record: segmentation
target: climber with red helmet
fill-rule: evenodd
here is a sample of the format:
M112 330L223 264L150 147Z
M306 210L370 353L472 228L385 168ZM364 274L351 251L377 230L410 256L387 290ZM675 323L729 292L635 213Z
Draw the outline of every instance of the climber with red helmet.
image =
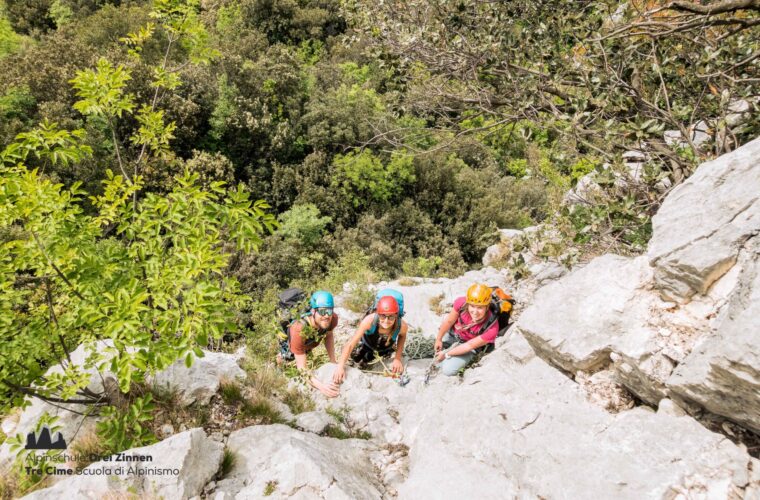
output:
M441 371L448 376L454 376L471 361L478 352L492 349L499 331L498 321L492 321L494 314L489 308L492 298L492 288L482 284L473 284L469 288L465 297L460 297L455 300L452 309L447 315L439 328L434 345L435 353L435 361L440 364ZM455 342L460 344L445 352L442 348L452 346Z
M341 356L333 376L333 382L337 384L342 383L345 377L345 366L349 357L361 366L370 364L377 359L381 359L395 353L391 367L392 374L399 375L403 372L402 354L408 328L408 324L401 318L402 313L398 301L394 296L386 295L378 299L375 307L375 311L369 314L360 322L355 334L342 349ZM354 349L360 341L361 345Z

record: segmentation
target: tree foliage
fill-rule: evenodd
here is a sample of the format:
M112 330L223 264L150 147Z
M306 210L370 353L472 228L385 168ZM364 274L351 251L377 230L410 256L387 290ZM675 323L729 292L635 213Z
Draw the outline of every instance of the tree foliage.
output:
M497 132L520 120L531 120L574 139L581 150L609 157L631 147L648 148L680 179L694 167L662 139L663 129L675 129L698 156L709 153L693 144L694 130L700 120L706 120L713 138L713 155L729 150L744 142L757 123L738 130L727 130L724 119L738 100L757 96L758 29L758 4L754 1L695 3L686 2L544 1L523 3L470 0L447 2L423 0L408 2L355 2L348 7L349 16L373 44L377 57L394 57L411 77L405 105L458 133ZM462 123L463 114L474 111L488 120L482 127L466 129Z
M187 170L176 177L167 194L145 192L141 169L149 160L170 154L169 145L176 124L166 122L158 105L167 92L179 86L168 63L171 45L181 46L189 63L205 63L214 52L207 47L205 32L196 15L197 5L176 0L158 1L152 14L166 35L165 57L153 70L152 98L133 115L139 97L127 91L131 71L102 57L94 70L80 70L71 81L80 99L73 106L89 120L99 123L113 138L113 163L118 166L121 176L107 169L100 191L88 197L78 181L66 187L49 179L44 169L81 162L94 152L84 141L86 134L81 128L70 133L47 121L34 130L19 135L0 155L0 231L1 235L0 270L0 335L6 348L0 356L1 408L22 404L25 396L32 395L54 402L79 402L99 405L113 403L115 394L94 392L89 386L92 371L113 373L121 391L181 358L189 365L202 347L235 327L235 313L247 298L239 293L236 280L224 274L232 251L252 252L260 245L263 233L273 230L276 221L264 201L252 201L242 184L228 192L221 181L205 182L205 189L198 185L199 174ZM139 60L141 48L155 32L150 26L126 38L131 57ZM129 149L119 140L120 122L132 115L137 124ZM88 350L84 361L74 362L70 353L81 344ZM42 169L26 167L32 160Z

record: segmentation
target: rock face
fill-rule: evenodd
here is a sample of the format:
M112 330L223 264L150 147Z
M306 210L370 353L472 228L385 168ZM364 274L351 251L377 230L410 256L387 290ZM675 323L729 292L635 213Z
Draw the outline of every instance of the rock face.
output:
M760 434L760 320L760 240L754 238L751 248L744 256L743 273L716 332L707 339L678 367L668 382L671 391L680 399L696 402L711 412L731 419Z
M608 363L610 352L617 351L622 347L629 348L633 353L642 351L651 339L650 332L644 331L636 313L650 306L640 300L639 286L651 274L645 259L630 260L622 257L607 255L594 260L585 267L571 274L567 278L550 284L538 290L532 302L540 307L529 307L522 315L519 323L520 329L533 346L549 359L565 370L573 373L577 370L593 371Z
M237 379L244 379L246 375L236 362L243 356L243 350L236 354L229 354L217 352L204 351L204 358L195 358L190 368L185 367L184 360L179 360L165 370L156 375L152 382L155 386L171 388L178 391L181 404L188 406L194 403L203 405L208 403L213 395L218 391L220 384L223 380L233 381Z
M374 476L370 455L377 447L363 440L342 440L321 437L277 424L250 427L231 433L229 440L229 448L236 457L235 464L226 478L216 484L216 499L238 498L286 498L305 499L318 498L341 499L381 499L384 489L380 480Z
M482 259L483 266L491 266L496 262L505 258L513 251L513 242L524 234L524 232L520 230L510 229L499 229L499 235L500 241L496 244L488 247Z
M60 481L53 487L33 492L24 498L32 500L70 498L114 498L132 493L140 497L165 498L189 498L200 494L204 486L217 472L221 463L223 454L223 445L208 438L202 429L194 429L175 435L154 445L133 449L118 455L112 456L110 460L97 462L88 466L85 473ZM130 457L150 457L150 461L132 461Z
M756 139L741 148L700 166L694 174L670 193L653 219L653 236L649 244L648 256L654 269L656 285L666 299L684 302L696 293L705 294L712 284L732 267L745 243L760 232L760 139Z
M317 405L324 409L330 409L340 411L344 408L348 410L348 424L356 431L368 432L376 440L387 443L398 444L403 442L403 431L400 425L399 415L415 404L419 394L423 387L424 374L431 360L414 360L408 362L406 369L411 381L402 387L392 379L381 375L366 373L355 368L348 367L346 371L346 382L342 385L340 396L332 401L317 397ZM326 364L316 371L316 376L323 380L331 380L335 364Z
M635 259L606 255L537 291L531 306L523 313L517 326L540 356L574 376L579 370L588 374L600 369L613 369L616 380L641 399L655 406L664 398L670 398L690 409L702 408L725 417L754 432L760 431L760 336L758 332L757 300L760 296L758 273L758 235L760 228L760 138L727 155L699 167L694 175L671 193L654 219L654 232L647 258Z
M525 341L515 334L499 349L485 358L482 366L466 373L461 385L432 384L420 394L414 409L402 418L410 447L409 478L399 488L400 498L675 498L680 492L686 499L699 492L708 492L711 498L742 498L752 482L750 466L760 466L742 450L719 435L711 433L690 418L656 414L642 408L612 415L589 403L575 383L534 356L526 355ZM509 352L523 353L517 360Z
M67 443L71 443L78 434L85 434L94 428L94 419L89 419L84 417L90 410L87 406L76 404L67 405L63 404L54 406L36 398L31 398L29 406L20 413L17 423L13 428L13 435L21 434L23 436L33 431L44 414L57 417L56 425ZM99 393L104 391L104 387L116 380L107 371L102 378L94 370L90 370L91 375L88 387L91 391ZM70 354L71 364L82 368L91 351L84 346L80 346ZM0 470L5 469L16 456L10 452L10 446L4 442L0 447ZM109 348L113 343L100 341L94 344L96 350L101 352ZM63 369L59 364L47 370L46 375L54 373L62 373Z
M187 368L182 359L152 379L156 385L177 389L180 403L185 406L192 404L207 404L212 396L216 393L222 380L232 380L245 377L245 373L237 364L237 360L242 356L243 351L233 354L204 351L204 358L196 358L192 366ZM94 429L95 419L82 416L89 413L90 409L83 405L51 405L39 399L32 399L30 405L22 412L13 433L24 435L34 430L39 420L45 413L59 418L56 423L67 443L71 444L77 436L81 436ZM115 378L106 373L101 377L93 370L89 388L96 392L103 392L103 381L107 385L115 382ZM6 442L0 445L0 469L4 468L15 458ZM83 345L71 353L72 363L81 366L87 355L87 350ZM97 348L102 349L110 344L99 342ZM54 366L49 372L60 371L60 366Z

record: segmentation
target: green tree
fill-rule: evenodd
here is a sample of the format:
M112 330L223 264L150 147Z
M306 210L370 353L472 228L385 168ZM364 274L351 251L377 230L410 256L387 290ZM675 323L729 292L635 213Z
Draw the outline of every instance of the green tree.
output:
M242 185L227 192L222 182L205 179L200 187L198 173L179 174L166 196L145 192L141 168L152 158L173 157L169 145L176 124L166 121L158 103L181 84L168 56L173 46L181 48L187 63L205 63L214 53L206 44L205 30L197 18L197 1L159 0L151 15L157 22L124 37L132 58L139 62L143 48L159 30L165 38L164 58L152 68L152 99L133 114L139 100L126 89L132 73L125 67L100 58L96 69L79 71L72 82L80 99L74 106L91 121L105 125L114 142L114 162L121 175L108 170L100 192L88 197L78 182L67 188L50 180L41 170L26 167L31 162L42 167L75 164L92 155L92 148L82 143L86 132L61 130L55 123L43 123L39 128L19 135L0 155L0 319L0 337L6 347L0 355L0 411L24 403L24 396L32 395L54 402L76 402L100 405L112 403L115 393L97 394L87 387L91 371L112 371L122 391L182 357L189 364L211 340L236 327L233 314L247 298L239 293L236 280L224 274L233 250L249 252L257 248L264 232L272 230L277 222L264 201L252 201ZM121 149L119 122L130 116L138 123L130 139L133 148ZM85 364L74 366L69 353L80 344L88 348ZM223 157L217 158L221 170L228 168ZM96 347L96 341L107 341L106 347ZM58 363L63 370L47 371Z
M414 182L415 178L412 157L402 153L393 155L390 160L384 166L381 159L368 150L336 156L333 161L335 175L333 179L332 186L340 191L356 208L368 206L371 202L387 203L399 196L407 185Z
M139 175L130 182L110 172L101 195L90 198L98 213L86 216L82 208L85 194L76 185L68 190L27 169L22 162L29 154L37 154L52 162L72 161L89 151L67 143L35 145L31 137L22 137L3 152L0 183L0 230L5 234L0 253L0 336L5 347L0 355L0 383L5 389L0 406L21 405L24 395L35 395L52 401L109 402L107 395L93 393L86 388L90 380L86 370L113 371L123 392L128 390L131 382L142 380L145 374L164 368L180 357L189 363L210 340L235 327L231 307L243 300L235 281L223 275L231 250L224 245L229 239L237 249L250 251L259 245L262 232L273 229L274 217L265 213L264 202L252 202L242 187L226 193L221 183L212 183L208 192L196 186L197 174L180 176L168 196L146 194L136 206L130 199L142 188ZM81 343L92 346L84 366L73 366L67 357ZM59 362L64 373L45 374L46 369ZM91 343L109 339L110 347L100 351Z
M759 122L731 130L725 122L734 101L757 94L760 35L757 29L759 9L756 1L661 2L653 1L542 0L533 2L484 2L476 0L449 2L418 0L407 2L356 2L346 3L350 21L364 33L375 57L393 61L409 80L405 104L457 134L489 132L525 120L539 123L561 135L573 138L583 154L594 153L610 159L624 150L647 143L652 153L671 173L676 182L688 175L693 165L662 139L664 128L677 129L697 156L720 154L753 137ZM695 145L691 139L693 128L701 120L706 120L713 136L712 151ZM462 126L462 117L471 118L473 113L488 119L479 127ZM379 129L380 138L388 132Z

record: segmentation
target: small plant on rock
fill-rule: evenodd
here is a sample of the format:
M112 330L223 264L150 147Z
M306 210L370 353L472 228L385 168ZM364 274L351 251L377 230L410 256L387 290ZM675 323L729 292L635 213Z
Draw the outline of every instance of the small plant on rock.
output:
M233 469L236 462L236 455L229 448L225 447L224 449L222 461L221 462L216 476L218 480L224 479L231 471Z

